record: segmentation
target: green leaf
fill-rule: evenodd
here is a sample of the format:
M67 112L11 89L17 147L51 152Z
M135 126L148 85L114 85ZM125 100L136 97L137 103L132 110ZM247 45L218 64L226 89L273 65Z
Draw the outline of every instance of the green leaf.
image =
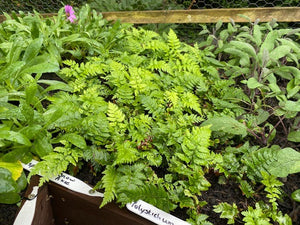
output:
M59 65L56 59L47 54L43 54L45 55L38 56L36 57L28 63L22 72L31 74L34 73L48 73L55 72L59 71Z
M68 133L59 138L59 140L65 140L71 143L79 148L84 149L88 148L87 147L85 139L81 136L77 134L73 133Z
M19 71L20 71L25 64L25 62L21 61L17 61L19 62L16 62L7 66L8 67L4 67L4 69L0 70L0 81L1 81L5 80L9 78L14 79Z
M264 85L257 81L257 79L253 77L252 77L247 80L247 84L248 88L253 89L261 87L265 86Z
M260 50L260 54L262 54L264 50L268 50L266 51L270 52L274 49L275 43L275 42L279 35L277 30L276 32L274 29L274 31L270 31L267 35L264 41L261 46Z
M248 43L240 41L232 41L231 40L230 45L232 45L236 48L242 50L242 51L247 53L249 55L254 58L256 58L256 52L253 46Z
M249 66L250 64L250 60L249 55L245 53L245 52L235 48L228 48L224 49L224 51L225 52L231 55L240 57L240 61L239 61L241 66Z
M10 131L6 131L0 130L0 140L3 139L11 141L15 143L21 144L27 146L31 146L31 143L27 137L22 134L18 132Z
M291 148L284 148L279 151L277 156L277 160L268 165L268 171L273 175L279 177L287 177L289 174L296 173L300 172L300 153Z
M218 204L220 205L216 205L212 206L214 207L213 211L217 213L221 213L220 218L223 218L228 219L227 225L228 224L233 224L235 223L234 219L238 216L239 212L239 211L236 204L234 202L232 206L229 204L225 202L223 203Z
M269 53L269 56L271 60L276 61L281 58L285 56L289 53L291 52L291 47L286 45L283 45L276 47L274 50Z
M259 25L255 24L253 28L253 37L257 46L260 46L262 41L262 36L261 27Z
M288 101L280 103L280 105L282 104L284 109L288 111L295 112L299 112L300 110L300 100L296 101L298 102L288 100Z
M13 180L11 172L9 170L0 167L0 203L9 204L13 204L19 201L20 201L20 196L18 195L18 191L19 191L17 183Z
M6 162L0 161L0 167L4 168L10 171L12 175L12 177L14 181L18 180L22 173L23 169L22 165L20 161L14 162Z
M244 124L239 122L231 117L227 116L223 116L221 117L214 117L207 120L201 124L201 127L209 125L211 125L210 129L213 131L221 132L237 135L247 136L247 128Z
M100 206L100 208L102 207L113 200L115 198L116 192L116 186L118 174L115 168L111 166L107 166L105 171L103 173L104 175L102 179L103 187L105 188L104 197L102 202Z
M26 49L22 60L26 62L28 62L32 60L37 56L40 51L41 47L43 43L43 38L39 38L32 40Z
M54 150L50 142L50 138L46 136L47 135L43 133L45 132L40 132L42 133L37 134L33 143L32 150L34 152L40 157L46 156L47 155Z
M294 131L290 132L288 136L288 140L294 142L300 142L300 130L296 131Z
M38 83L49 85L49 87L48 87L43 91L46 92L47 92L55 90L59 90L63 91L70 92L74 89L66 83L61 81L53 80L38 80Z
M295 201L300 202L300 189L299 189L295 191L291 194L292 199Z

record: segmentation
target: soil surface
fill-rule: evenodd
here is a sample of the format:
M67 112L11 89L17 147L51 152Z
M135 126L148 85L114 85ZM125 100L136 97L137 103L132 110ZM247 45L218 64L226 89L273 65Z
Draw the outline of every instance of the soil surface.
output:
M240 210L246 210L248 206L254 206L256 201L263 200L265 194L262 187L257 187L257 194L252 198L246 198L241 191L237 183L230 179L226 184L219 184L218 181L219 177L213 173L209 173L206 177L211 184L211 186L208 191L202 193L199 201L205 201L208 203L198 211L209 216L208 220L215 225L227 225L227 219L221 219L220 214L213 212L213 205L216 205L222 202L226 202L230 204L235 203ZM287 213L293 220L293 225L300 225L300 203L297 203L290 198L292 192L300 188L300 173L289 175L287 179L283 181L285 185L282 187L283 193L282 201L278 203L281 211L285 214ZM0 225L12 225L18 209L17 205L0 204ZM76 177L90 184L95 185L99 179L92 175L87 166L78 173ZM180 210L176 210L173 214L179 218L186 219L184 211ZM241 219L237 218L235 225L244 224Z

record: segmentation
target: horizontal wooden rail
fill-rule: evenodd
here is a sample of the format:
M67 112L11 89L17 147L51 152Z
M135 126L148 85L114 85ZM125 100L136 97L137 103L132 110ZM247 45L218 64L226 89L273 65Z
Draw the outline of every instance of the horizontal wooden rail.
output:
M158 23L215 23L221 20L224 22L229 22L232 20L238 23L241 22L250 22L244 17L248 17L252 22L258 19L262 22L267 22L275 19L279 22L300 22L300 7L267 7L265 8L236 8L210 9L188 10L171 10L149 11L133 11L111 12L102 12L103 17L108 20L115 20L119 19L125 23L141 24ZM42 14L42 16L47 17L56 15L56 13L52 13L48 14ZM0 15L0 22L3 22L6 18L2 15Z
M241 15L248 17L252 21L258 19L262 22L267 22L275 19L280 22L296 22L300 21L300 7L272 7L268 8L239 8L217 9L210 9L188 10L175 10L153 11L135 11L113 12L102 12L103 16L108 20L114 20L119 19L123 22L128 23L138 24L161 23L215 23L221 20L224 22L230 22L231 19L236 22L249 22L248 20L240 16Z

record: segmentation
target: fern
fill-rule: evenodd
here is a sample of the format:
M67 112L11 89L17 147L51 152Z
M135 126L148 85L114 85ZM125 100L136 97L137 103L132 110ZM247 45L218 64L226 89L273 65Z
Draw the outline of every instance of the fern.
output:
M175 206L170 199L169 195L166 191L162 185L157 185L145 183L143 186L136 190L132 191L129 191L131 190L125 192L126 194L131 200L136 201L140 199L145 201L149 203L150 204L154 205L164 211L169 212L170 210L174 210Z
M114 200L116 196L117 184L118 177L119 175L115 168L112 166L107 166L103 173L104 175L100 184L100 182L94 187L96 188L100 188L98 187L102 184L103 187L105 191L103 200L100 206L101 207Z
M108 104L108 109L107 113L108 117L108 121L110 121L110 126L115 126L119 123L121 123L125 120L125 116L122 111L118 108L118 106L110 102Z
M117 157L113 165L115 165L127 163L132 163L136 161L139 157L138 156L138 152L136 148L132 147L130 141L129 143L128 141L121 144L117 144L116 148L117 150Z
M179 48L180 50L181 43L177 37L176 33L171 29L170 30L168 34L168 46L169 48L167 53L167 57L174 58L176 58L179 53L180 53L180 52Z
M40 185L41 185L45 182L49 181L49 179L53 178L63 172L67 170L67 169L70 163L71 164L75 166L77 165L78 161L82 156L82 150L78 149L79 148L60 147L56 147L53 152L43 157L43 161L39 162L38 164L34 166L30 172L28 179L30 179L31 176L35 174L42 174L43 176L40 180Z

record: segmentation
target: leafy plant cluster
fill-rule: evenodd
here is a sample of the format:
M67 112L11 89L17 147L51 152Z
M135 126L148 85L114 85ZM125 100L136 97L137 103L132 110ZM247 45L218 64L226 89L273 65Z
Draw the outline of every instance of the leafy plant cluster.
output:
M41 160L33 169L28 178L34 174L43 174L42 183L58 174L84 162L91 163L95 175L102 177L95 188L104 190L104 198L100 207L114 200L122 205L140 199L148 202L168 212L180 208L186 210L190 224L211 224L207 216L201 213L201 207L208 203L200 200L201 192L209 190L211 185L205 176L211 171L218 171L224 179L232 179L236 181L247 198L255 198L257 184L263 184L266 201L260 201L243 211L234 204L224 203L214 206L215 212L221 213L220 217L228 219L228 224L232 224L237 220L242 220L247 224L292 224L291 219L277 208L283 183L277 178L300 172L299 133L299 44L293 40L299 38L299 30L277 29L274 22L260 25L253 23L248 26L229 24L227 29L220 29L222 24L218 23L212 32L206 29L200 34L205 40L191 46L180 41L173 30L162 35L125 24L107 22L87 5L79 10L77 23L70 24L61 9L57 17L42 19L39 14L8 17L0 27L0 122L0 168L1 178L0 203L14 203L20 200L18 192L25 187L26 179L20 162L28 162L33 158ZM295 191L292 197L299 202L299 191ZM280 136L289 141L276 143Z

